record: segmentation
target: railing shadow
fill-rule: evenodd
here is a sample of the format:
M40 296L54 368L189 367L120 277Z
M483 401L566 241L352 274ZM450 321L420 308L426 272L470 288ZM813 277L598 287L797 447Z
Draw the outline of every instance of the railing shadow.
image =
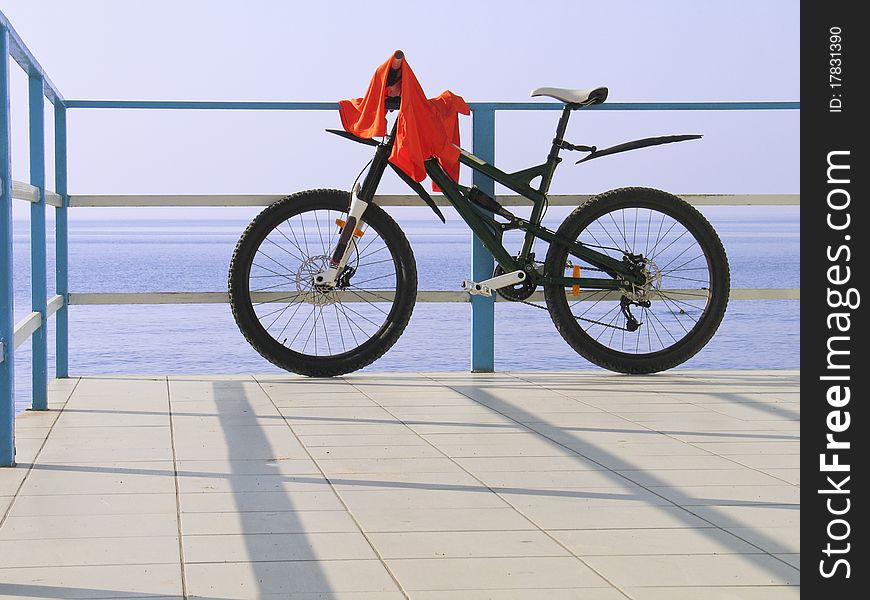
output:
M598 499L634 501L648 499L632 493L597 492L578 489L556 489L507 486L495 486L397 481L378 479L373 480L330 476L327 481L320 477L301 475L287 475L276 479L294 483L307 484L323 484L326 489L331 485L400 489L413 489L439 491L453 491L488 494L493 492L540 497L565 497L583 499ZM171 476L176 472L166 469L151 469L119 467L102 467L94 465L41 464L33 466L33 470L40 470L66 472L109 473L124 475ZM747 506L762 507L775 505L779 508L798 509L798 505L776 504L768 502L738 501L727 499L709 499L715 502L728 503L729 506ZM222 478L231 479L231 475L219 472L197 471L177 471L178 477ZM619 484L634 487L639 485L626 480Z
M799 436L785 434L718 432L709 432L685 430L657 429L650 425L650 429L644 430L617 428L569 426L552 426L554 430L566 431L644 434L653 435L661 434L668 435L691 435L696 436L744 439L765 439L783 441L799 441ZM432 421L404 420L403 423L410 425L438 425L460 427L505 429L505 424L444 421ZM302 421L383 424L392 424L396 421L385 419L326 417L308 417L294 416L294 419ZM64 412L75 413L95 413L141 415L153 414L158 415L162 413L145 411L86 409L68 409ZM215 416L210 413L180 412L174 412L174 416L201 417ZM283 421L283 417L272 415L259 415L257 420L274 420L278 422Z
M39 584L12 584L0 582L0 597L17 598L34 598L43 599L47 598L68 600L78 598L140 598L144 599L153 598L173 598L177 596L166 596L158 592L152 593L145 591L131 592L127 590L120 590L108 588L92 588L61 586L55 586ZM226 597L197 595L197 600L234 600Z
M263 457L264 461L277 457L258 419L257 411L250 401L242 382L230 381L220 381L211 383L217 416L229 450L228 463L230 467L228 479L237 510L238 517L250 561L246 564L251 570L257 585L256 593L252 590L251 596L261 597L274 592L274 570L269 562L256 561L257 548L252 535L259 533L258 521L253 513L247 512L242 497L249 493L241 483L239 476L246 474L238 469L240 454L233 454L241 449L236 436L230 435L233 429L244 427L248 442L253 447L267 449ZM320 568L313 551L302 555L299 560L308 560L307 585L325 594L331 591L331 585L326 575ZM283 512L293 524L293 531L299 531L301 536L305 530L300 519L296 515L296 508L288 491L276 492L270 508L276 512ZM170 404L172 396L172 382L170 378ZM181 513L179 519L185 518Z

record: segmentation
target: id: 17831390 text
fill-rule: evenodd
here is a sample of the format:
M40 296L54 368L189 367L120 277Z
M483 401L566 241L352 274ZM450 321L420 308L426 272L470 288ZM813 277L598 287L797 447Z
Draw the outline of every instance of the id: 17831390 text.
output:
M837 26L829 27L829 85L831 89L831 96L829 100L829 112L836 113L842 112L843 106L843 41L842 28Z

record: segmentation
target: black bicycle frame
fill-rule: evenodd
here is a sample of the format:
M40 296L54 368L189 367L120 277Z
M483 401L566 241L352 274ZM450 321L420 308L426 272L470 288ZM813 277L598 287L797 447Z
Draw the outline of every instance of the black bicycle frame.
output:
M469 226L506 272L524 270L537 281L569 287L577 285L587 289L618 289L632 284L643 285L645 276L629 261L622 261L592 249L576 240L565 239L541 225L547 201L547 194L556 168L561 161L559 154L562 148L583 149L595 154L595 147L576 147L563 140L571 112L580 106L568 104L562 112L548 157L545 163L513 173L507 173L466 151L460 150L460 162L485 175L531 201L533 206L529 220L515 217L507 223L498 222L490 212L480 207L469 198L469 189L456 183L445 173L436 159L432 158L424 162L428 174L460 216ZM604 271L612 278L569 277L547 274L541 275L536 270L527 268L535 239L566 246L570 254ZM355 140L377 146L373 160L358 195L364 202L372 202L377 188L388 165L388 159L394 144L396 125L395 121L389 134L381 144L338 131L333 132ZM525 231L523 246L517 258L510 255L502 243L502 232L513 229ZM542 177L538 189L531 188L530 181L537 177ZM637 147L652 145L649 140L639 140ZM420 194L421 187L416 192Z

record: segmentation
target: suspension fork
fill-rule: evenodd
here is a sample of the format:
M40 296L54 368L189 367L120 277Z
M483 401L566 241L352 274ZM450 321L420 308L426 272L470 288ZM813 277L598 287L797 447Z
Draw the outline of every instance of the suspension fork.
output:
M351 242L366 209L373 200L376 191L388 164L388 160L393 148L398 118L393 123L391 131L384 143L378 145L371 165L361 185L357 183L351 193L351 201L348 213L348 217L342 228L338 241L330 259L328 268L314 277L315 284L334 288L338 277L344 269L350 257L352 247Z

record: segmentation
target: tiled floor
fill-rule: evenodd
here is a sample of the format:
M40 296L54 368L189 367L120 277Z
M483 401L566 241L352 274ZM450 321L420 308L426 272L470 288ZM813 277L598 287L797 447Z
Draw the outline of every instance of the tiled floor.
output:
M251 598L260 597L343 600L608 599L790 599L799 597L799 415L797 371L680 371L640 378L603 373L365 374L326 381L283 376L243 377L194 376L81 378L52 382L51 412L21 414L17 422L18 468L0 470L0 598Z

